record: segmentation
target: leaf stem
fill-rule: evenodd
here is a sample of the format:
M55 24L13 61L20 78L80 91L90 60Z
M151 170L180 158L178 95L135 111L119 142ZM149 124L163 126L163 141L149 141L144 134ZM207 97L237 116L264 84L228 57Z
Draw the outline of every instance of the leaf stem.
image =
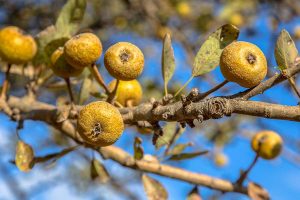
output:
M168 84L164 83L164 86L165 96L169 95L168 94L168 90L167 85Z
M102 88L103 86L103 88L107 94L110 94L110 92L106 85L102 76L98 70L97 66L95 65L97 64L92 64L90 68L91 71L96 80L99 84Z
M192 80L194 77L195 76L191 76L181 88L175 93L174 98L188 85Z
M9 77L11 66L11 64L8 64L7 69L5 75L5 79L3 83L1 93L0 98L3 99L6 97L7 90L9 85Z

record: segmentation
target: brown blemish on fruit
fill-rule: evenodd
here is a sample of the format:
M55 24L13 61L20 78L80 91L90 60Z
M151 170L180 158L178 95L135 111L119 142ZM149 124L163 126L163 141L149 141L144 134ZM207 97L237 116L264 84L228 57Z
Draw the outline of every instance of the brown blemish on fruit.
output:
M123 50L122 50L119 56L121 60L122 63L128 62L131 56L130 52L126 49L125 49Z
M255 64L256 60L256 56L251 53L246 57L248 58L246 58L249 64Z

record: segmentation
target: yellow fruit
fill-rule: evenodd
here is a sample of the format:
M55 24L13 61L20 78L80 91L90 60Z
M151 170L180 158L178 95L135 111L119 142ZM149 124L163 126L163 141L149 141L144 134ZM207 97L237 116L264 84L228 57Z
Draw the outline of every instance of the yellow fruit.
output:
M265 159L272 159L276 157L280 154L282 148L283 142L281 136L275 132L267 130L265 130L257 133L252 139L251 146L252 144L252 149L256 152L258 152L259 156Z
M180 16L181 15L182 17L186 17L190 15L191 13L191 9L190 5L186 2L181 2L177 4L176 9Z
M0 30L0 55L3 60L11 64L22 64L30 61L35 55L37 51L37 46L35 41L32 36L23 34L22 30L17 27L13 26L9 26Z
M137 129L138 133L145 134L149 134L153 133L153 130L151 128L147 128L143 127L144 128L138 127Z
M296 39L300 39L300 25L299 25L295 27L294 32L294 36Z
M94 64L101 55L102 53L102 46L101 42L97 36L95 34L91 33L83 33L73 37L65 43L64 50L65 57L68 63L74 67L75 68L81 69L87 66Z
M135 79L142 73L144 65L144 56L141 50L136 46L130 43L126 42L119 42L110 47L106 52L104 58L104 63L106 68L111 75L115 78L121 80L127 81Z
M130 81L119 81L118 87L116 93L116 101L120 103L123 106L128 106L126 102L131 101L131 105L134 106L138 105L140 102L142 98L142 88L140 84L137 80L132 80ZM108 86L109 90L112 91L113 91L116 85L116 80L113 80Z
M50 66L54 73L54 74L63 78L75 77L81 74L83 70L83 68L81 69L76 69L66 62L65 57L63 53L63 48L57 48L59 49L55 50L51 56L51 64Z
M112 105L106 102L102 101L99 101L88 104L80 111L78 118L77 125L77 129L82 138L88 143L97 146L101 147L110 145L116 142L121 136L124 129L124 125L122 117L118 109Z
M217 166L222 167L228 164L228 158L225 154L221 153L217 153L214 157L214 162Z
M20 171L26 172L30 171L33 167L34 163L34 154L33 150L30 145L27 144L22 141L18 141L17 144L16 148L16 152L15 159L16 165Z
M232 14L229 18L229 23L239 27L240 26L244 24L244 20L243 16L239 13L236 13Z
M224 77L229 81L235 82L240 85L244 87L249 88L253 87L259 84L265 77L267 73L267 61L263 53L256 45L246 42L241 41L239 42L234 42L225 47L221 55L220 61L220 65L221 71Z

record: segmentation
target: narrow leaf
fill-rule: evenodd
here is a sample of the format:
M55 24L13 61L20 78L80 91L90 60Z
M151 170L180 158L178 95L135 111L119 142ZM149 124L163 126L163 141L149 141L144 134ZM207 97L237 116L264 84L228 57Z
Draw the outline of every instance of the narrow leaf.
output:
M144 151L142 145L141 147L142 139L139 137L135 137L134 146L134 157L136 160L140 160L142 159L144 155Z
M110 180L110 176L109 176L108 172L105 167L102 163L95 159L94 158L91 162L91 179L93 180L97 179L101 182L99 183L106 183Z
M50 43L55 37L56 33L56 29L54 26L50 26L48 27L42 31L36 36L36 40L38 48L37 53L33 60L33 64L35 65L39 65L49 61L49 59L47 55L44 50L44 49L48 43Z
M46 162L53 159L53 161L55 161L60 158L77 149L79 147L78 145L76 146L70 147L62 150L62 151L56 153L45 155L47 156L40 157L36 157L34 158L35 162L35 163L39 163Z
M174 51L172 45L171 38L170 34L166 34L164 38L163 44L162 57L162 71L164 83L165 93L165 94L169 93L167 91L167 87L168 83L172 77L174 73L175 69L175 62Z
M85 11L86 7L86 0L68 0L68 1L61 10L56 22L55 26L57 29L58 33L62 36L70 37L71 36L78 31L78 27L84 16Z
M25 172L26 172L30 171L33 167L35 162L34 161L34 152L31 146L20 140L17 142L15 158L15 163L19 170Z
M194 63L192 74L195 77L209 72L216 68L219 64L220 57L223 50L226 46L237 39L239 35L239 29L236 27L230 24L226 24L221 27L209 36L207 40L203 43L198 52L195 58Z
M176 132L177 122L168 122L163 128L163 135L158 138L156 142L156 149L158 149L165 145L170 144L171 141L173 137Z
M181 153L181 152L185 150L186 147L191 146L191 143L188 143L184 144L178 144L170 151L165 155L177 155Z
M197 151L199 152L187 153L183 153L171 156L169 159L170 160L181 160L190 159L198 156L203 155L208 153L208 151Z
M168 198L168 194L166 190L161 183L156 180L151 178L148 176L144 174L143 173L142 178L143 184L145 192L146 192L147 198L149 200L167 200Z
M275 57L277 64L281 70L286 69L293 65L298 54L298 51L296 47L294 42L288 32L285 29L281 31L276 43L275 52Z

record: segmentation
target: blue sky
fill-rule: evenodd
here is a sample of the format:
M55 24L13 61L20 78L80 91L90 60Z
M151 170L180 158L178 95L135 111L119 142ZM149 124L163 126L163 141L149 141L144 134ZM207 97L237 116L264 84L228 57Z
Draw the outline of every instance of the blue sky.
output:
M7 170L7 174L17 180L19 187L29 192L34 187L45 185L46 189L49 182L54 183L47 190L31 196L31 199L94 199L99 196L103 199L121 199L123 198L110 191L108 186L103 185L76 191L69 185L65 183L62 174L70 173L70 168L80 168L88 164L74 152L61 159L49 169L42 165L36 166L28 175L18 171L15 166L7 162L14 157L14 147L16 142L15 131L16 124L0 113L0 151L2 155L0 159L0 164ZM286 160L282 156L272 161L259 160L248 178L264 186L270 193L273 200L292 199L300 196L300 186L299 182L300 172L299 167ZM193 171L234 181L237 177L240 169L245 169L250 163L254 156L248 140L238 135L225 147L224 152L229 156L229 164L223 168L216 167L211 160L204 156L185 161L167 163ZM140 79L142 82L144 77L150 78L162 85L160 64L161 41L142 38L133 34L125 33L111 36L110 43L106 42L104 47L119 41L128 41L136 44L143 49L150 48L152 52L145 54L146 61L145 69ZM47 143L45 144L46 139L51 138L49 128L42 123L27 121L21 133L22 138L36 149L38 155L43 155L60 150L60 148ZM267 55L269 48L274 48L274 44L270 44L271 35L267 22L267 16L263 13L252 27L257 30L257 34L249 39L242 28L239 39L257 44ZM283 137L298 140L300 132L300 123L265 119L258 119L268 128L279 132ZM193 185L163 177L150 175L160 181L168 190L170 199L184 199L187 193L192 189ZM191 76L191 69L185 61L187 57L180 45L175 40L174 45L177 69L173 80L179 80L183 83ZM287 88L281 85L275 87L263 94L278 103L289 105L296 105L298 100ZM126 130L121 138L116 144L129 152L133 151L131 144L136 134L133 128ZM111 161L104 161L109 172L117 177L121 177L132 174L131 170L124 169ZM5 183L4 175L0 172L0 199L13 199L13 195ZM142 185L136 181L132 183L128 182L126 187L137 194L142 199L146 199ZM195 133L192 137L201 148L211 150L212 146L203 135ZM151 137L141 136L144 140L143 145L146 153L157 153L151 143ZM199 77L191 82L188 88L199 87L203 90L208 89L206 83ZM291 32L296 24L300 25L298 17L289 23L280 25L280 29L284 28ZM227 195L222 195L220 199L248 199L242 195ZM222 82L223 78L218 68L212 72L218 82ZM212 190L200 187L200 191L204 198L212 194ZM232 92L244 89L233 83L229 83L226 87L234 87ZM107 82L111 80L104 68L100 68ZM80 148L79 152L90 156L90 150ZM251 131L259 130L259 127L253 127L250 122L250 126L244 126ZM189 141L185 134L180 138L179 142ZM78 184L84 184L88 179L78 179ZM268 63L270 68L276 65L272 57L272 63ZM189 136L197 131L187 129ZM257 96L254 100L261 100ZM296 46L299 48L299 41Z

